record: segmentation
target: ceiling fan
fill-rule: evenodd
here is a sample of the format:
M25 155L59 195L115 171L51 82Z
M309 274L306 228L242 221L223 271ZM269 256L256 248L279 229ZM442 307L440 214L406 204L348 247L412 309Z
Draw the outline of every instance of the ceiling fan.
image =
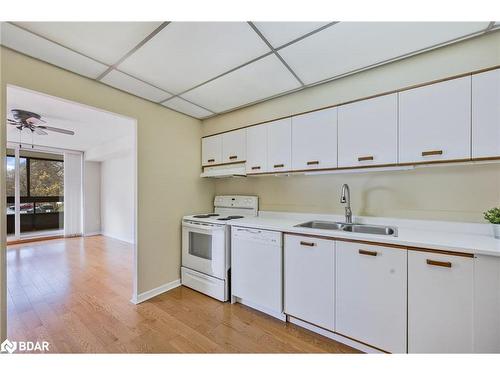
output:
M14 119L7 119L8 124L11 125L16 126L19 131L21 132L25 129L29 130L32 134L35 133L39 135L48 135L47 131L55 132L68 135L73 135L76 133L74 131L45 125L47 121L42 120L39 114L24 110L18 109L12 109L11 112Z

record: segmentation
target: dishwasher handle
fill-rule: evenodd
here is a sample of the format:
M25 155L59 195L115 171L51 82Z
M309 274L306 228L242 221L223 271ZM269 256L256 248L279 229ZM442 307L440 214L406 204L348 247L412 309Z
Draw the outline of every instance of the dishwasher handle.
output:
M264 230L254 228L232 227L232 235L235 240L244 241L263 243L267 243L274 246L281 246L282 242L282 233L280 232Z
M241 228L237 227L239 228L235 228L237 232L243 232L255 234L259 234L263 232L262 231L257 229L245 228Z

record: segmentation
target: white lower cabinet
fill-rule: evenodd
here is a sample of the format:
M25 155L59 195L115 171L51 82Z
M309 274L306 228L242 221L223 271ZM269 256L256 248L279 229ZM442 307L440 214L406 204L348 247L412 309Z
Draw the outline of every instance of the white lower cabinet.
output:
M378 246L350 242L336 241L336 332L388 352L395 353L406 353L407 286L407 250L403 249Z
M419 251L408 251L408 353L473 353L473 258Z
M321 239L307 236L285 235L284 252L284 305L285 313L299 319L331 331L335 330L334 314L334 300L335 244L334 240Z

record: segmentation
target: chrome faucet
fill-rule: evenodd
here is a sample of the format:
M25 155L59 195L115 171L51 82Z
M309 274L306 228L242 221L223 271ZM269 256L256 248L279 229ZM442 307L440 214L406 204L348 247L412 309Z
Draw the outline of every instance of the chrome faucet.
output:
M342 186L340 202L346 204L345 209L345 222L348 223L352 223L352 214L350 202L350 192L349 187L347 184L343 184Z

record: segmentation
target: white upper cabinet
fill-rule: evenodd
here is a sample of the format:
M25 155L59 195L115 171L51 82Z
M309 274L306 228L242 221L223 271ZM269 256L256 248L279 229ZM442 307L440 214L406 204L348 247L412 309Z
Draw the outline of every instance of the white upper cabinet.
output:
M202 138L202 165L205 166L222 163L222 135L216 135Z
M439 160L469 159L471 155L471 77L467 76L405 91L399 93L399 163L423 162Z
M222 134L222 162L225 163L241 162L246 160L246 129L240 129L238 130L232 131Z
M292 169L295 170L337 168L337 108L331 108L292 117Z
M287 171L291 169L291 118L282 119L274 121L267 124L268 138L268 171L271 172Z
M349 242L336 241L336 331L342 334L391 353L405 353L407 340L406 332L407 318L407 253L406 249L400 249Z
M398 103L397 94L391 94L340 106L338 110L338 167L356 167L374 165L396 164L398 155Z
M493 70L472 76L472 158L496 157L500 156L500 69Z
M260 125L249 127L246 131L246 152L247 156L246 163L246 170L247 174L258 173L264 173L268 171L267 163L268 145L267 124Z
M473 302L474 262L473 258L417 251L408 251L408 353L473 353Z

